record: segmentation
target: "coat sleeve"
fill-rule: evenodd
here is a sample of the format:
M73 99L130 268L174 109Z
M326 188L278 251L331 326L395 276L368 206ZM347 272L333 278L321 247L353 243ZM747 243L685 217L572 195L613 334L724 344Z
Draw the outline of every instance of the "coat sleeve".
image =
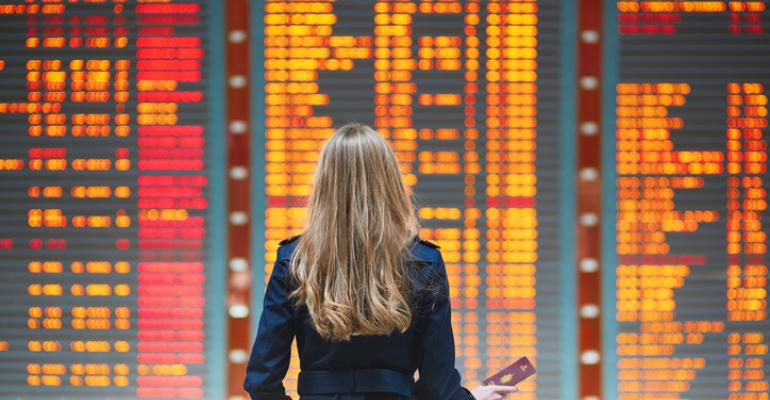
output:
M415 384L416 393L421 400L475 400L471 393L461 385L461 377L455 366L455 349L451 319L451 307L447 274L442 255L439 251L433 264L436 274L437 286L427 302L427 314L423 329L418 340L417 355L419 378Z
M288 297L289 290L287 269L289 260L281 260L279 249L277 258L267 285L263 303L263 309L259 322L257 335L253 345L249 361L247 365L244 388L249 394L252 400L292 400L285 392L285 388L282 382L287 372L290 360L292 342L295 334L293 325L291 301Z

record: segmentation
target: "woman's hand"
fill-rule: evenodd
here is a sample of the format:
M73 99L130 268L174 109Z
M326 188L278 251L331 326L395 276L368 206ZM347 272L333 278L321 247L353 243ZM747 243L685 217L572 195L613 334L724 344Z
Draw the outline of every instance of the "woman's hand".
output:
M475 399L480 400L501 400L506 398L507 394L519 391L515 386L495 385L485 385L475 388L471 393Z

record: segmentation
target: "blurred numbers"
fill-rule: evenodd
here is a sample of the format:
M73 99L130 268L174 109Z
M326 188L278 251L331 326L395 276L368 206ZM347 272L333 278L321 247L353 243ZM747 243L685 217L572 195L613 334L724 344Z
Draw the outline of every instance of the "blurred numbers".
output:
M206 160L209 116L205 106L207 5L202 2L97 0L0 2L0 22L3 26L0 59L0 170L3 204L1 213L0 248L3 276L0 298L0 399L213 398L205 389L208 370L204 347L207 339L206 296L209 165Z
M753 400L768 399L768 338L770 323L767 319L767 113L770 72L761 66L770 62L770 42L765 1L652 2L620 0L617 4L620 39L620 82L616 87L616 131L607 133L615 136L617 184L616 205L617 298L615 316L620 328L616 337L617 373L619 399L710 399Z

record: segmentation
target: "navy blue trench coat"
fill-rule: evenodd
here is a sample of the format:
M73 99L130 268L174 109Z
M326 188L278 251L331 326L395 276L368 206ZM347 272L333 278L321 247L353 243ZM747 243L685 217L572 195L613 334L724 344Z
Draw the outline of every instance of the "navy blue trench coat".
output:
M280 242L275 264L267 285L257 334L248 363L244 385L252 400L288 400L282 381L288 369L293 338L296 336L301 370L298 380L298 390L301 400L475 400L471 393L461 385L461 377L455 366L455 351L446 268L439 247L416 236L409 245L415 258L409 258L409 273L417 294L412 306L413 321L404 334L397 331L389 335L353 336L350 342L335 342L326 340L319 335L310 321L306 306L296 307L287 296L293 288L287 269L298 235ZM416 369L420 377L415 382L414 377Z

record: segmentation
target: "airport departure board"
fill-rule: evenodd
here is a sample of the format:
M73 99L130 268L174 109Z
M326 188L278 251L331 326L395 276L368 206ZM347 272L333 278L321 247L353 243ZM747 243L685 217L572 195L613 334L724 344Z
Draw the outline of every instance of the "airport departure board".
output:
M211 292L222 271L213 271L211 249L225 239L212 233L218 223L212 218L223 203L216 163L224 163L224 153L213 154L215 137L210 124L219 117L212 115L209 60L212 30L207 16L218 8L201 1L33 0L0 2L0 199L0 269L0 399L211 399L223 397L222 332L220 294ZM223 33L215 32L214 45Z
M608 397L622 399L711 399L750 400L768 399L770 324L767 314L768 241L767 190L770 179L767 168L768 98L770 91L770 26L765 1L619 1L611 3L613 18L606 30L617 37L618 53L606 56L617 72L611 122L616 128L605 131L605 143L616 155L605 168L614 168L616 190L605 192L604 206L616 208L615 237L604 238L608 251L615 253L617 264L605 266L605 279L615 283L614 310L606 315L606 328L614 326L615 333L604 337L612 348L614 362L607 365L606 379L615 380Z
M219 399L224 397L224 164L222 2L197 0L0 0L0 221L0 319L0 399ZM279 241L300 231L318 150L336 127L353 120L372 125L392 143L418 205L423 237L440 245L449 274L458 367L468 388L520 356L529 356L540 373L521 384L518 399L572 399L576 392L574 253L574 148L574 50L575 4L562 0L406 1L252 1L252 116L255 237L254 306L259 306ZM604 398L767 400L769 391L767 295L767 139L770 31L765 1L606 1L603 41L603 216L602 288ZM294 397L299 364L295 353L286 384Z
M540 374L519 385L518 399L559 398L564 380L561 335L566 333L560 323L559 222L559 169L573 170L559 161L559 95L561 1L350 1L266 1L254 20L264 22L262 43L255 43L259 75L264 75L263 103L264 134L263 160L257 160L256 170L264 170L265 230L255 234L264 236L264 275L266 280L271 271L279 241L301 231L306 201L318 152L335 128L349 121L362 121L376 128L393 145L417 202L422 223L421 237L440 245L449 275L457 362L468 388L522 356L530 357ZM286 384L294 394L299 361L294 354Z

